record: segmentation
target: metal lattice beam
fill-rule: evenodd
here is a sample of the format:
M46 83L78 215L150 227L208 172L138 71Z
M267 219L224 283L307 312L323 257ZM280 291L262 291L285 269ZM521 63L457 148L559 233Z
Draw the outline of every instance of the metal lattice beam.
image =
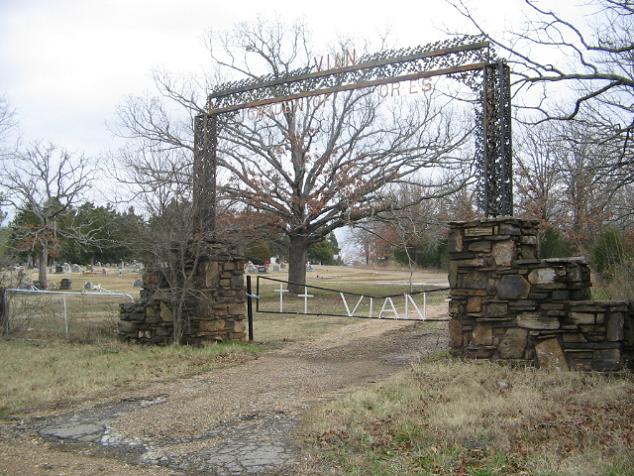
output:
M292 71L282 77L271 75L260 78L226 83L215 88L208 97L208 109L210 113L223 113L306 97L328 94L335 92L373 87L380 85L435 76L480 70L492 60L489 42L481 36L468 35L413 48L383 51L378 53L364 55L350 65L321 71L313 71L311 66Z

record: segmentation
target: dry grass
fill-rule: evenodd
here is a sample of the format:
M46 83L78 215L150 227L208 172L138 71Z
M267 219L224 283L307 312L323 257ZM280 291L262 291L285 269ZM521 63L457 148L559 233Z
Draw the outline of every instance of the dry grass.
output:
M266 347L275 348L287 343L313 339L325 333L338 327L354 326L360 324L365 321L357 319L348 319L336 317L330 317L276 315L256 314L254 318L254 341L263 343Z
M12 329L11 339L0 340L0 350L4 364L0 369L0 380L5 383L0 391L0 415L53 406L141 386L153 381L171 379L212 369L220 362L243 358L257 346L218 346L202 349L164 347L158 348L129 346L118 343L115 336L119 299L104 299L87 296L66 298L69 320L69 339L65 337L62 300L60 296L18 295L11 299ZM327 317L255 314L255 340L264 343L258 350L282 346L286 343L312 339L337 326L354 326L364 321ZM378 285L362 281L365 271L341 267L324 267L308 275L312 281L330 286L345 283L357 290L368 286L375 292ZM108 275L51 275L51 282L68 276L72 279L74 291L82 289L84 281L99 283L108 290L138 293L132 286L137 274L119 274L110 270ZM272 282L265 294L272 298ZM392 277L403 278L403 274L393 273Z
M371 267L364 267L360 268L345 266L315 266L313 271L307 273L307 280L308 284L324 286L325 287L337 287L350 285L355 282L360 283L397 284L407 284L409 280L409 271L402 269ZM448 286L447 275L447 271L437 270L426 270L418 269L413 273L412 282L419 284L442 286ZM280 279L286 279L287 275L285 271L265 274L264 276Z
M223 364L243 361L258 349L246 344L220 344L203 348L177 347L173 346L159 347L146 347L116 343L86 345L69 343L17 340L0 340L0 353L3 357L3 364L0 368L0 379L3 383L0 392L0 416L50 407L64 406L77 401L111 394L140 387L151 382L170 380L211 370Z
M532 369L513 369L486 362L464 362L440 358L430 362L423 362L386 383L354 393L338 401L313 410L306 418L302 433L309 446L307 460L314 462L311 471L353 474L505 475L509 474L542 475L634 475L634 380L631 375L606 375L582 373L555 373Z
M120 302L130 302L124 297L95 296L87 295L75 296L50 294L37 295L29 294L11 294L8 301L10 336L14 338L37 339L51 341L58 340L81 343L99 343L115 341Z

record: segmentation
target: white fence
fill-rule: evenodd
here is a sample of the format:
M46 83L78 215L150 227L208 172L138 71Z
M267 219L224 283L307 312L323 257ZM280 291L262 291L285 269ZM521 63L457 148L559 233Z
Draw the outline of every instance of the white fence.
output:
M60 337L82 341L89 341L98 338L113 338L116 331L116 323L119 312L119 304L135 300L129 293L106 291L97 292L91 291L74 292L70 291L49 291L43 290L6 288L2 296L3 301L1 321L3 334L40 338Z

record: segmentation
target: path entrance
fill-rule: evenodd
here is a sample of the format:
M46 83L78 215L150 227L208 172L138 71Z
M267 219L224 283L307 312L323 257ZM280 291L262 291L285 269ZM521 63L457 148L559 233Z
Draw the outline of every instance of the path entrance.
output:
M70 475L99 474L234 474L295 474L304 472L294 431L306 409L357 388L383 380L418 359L446 349L446 322L429 323L423 326L403 321L382 322L372 320L334 329L316 339L298 342L264 354L255 360L178 381L155 385L102 402L88 402L74 409L0 427L0 466L13 474L63 474Z

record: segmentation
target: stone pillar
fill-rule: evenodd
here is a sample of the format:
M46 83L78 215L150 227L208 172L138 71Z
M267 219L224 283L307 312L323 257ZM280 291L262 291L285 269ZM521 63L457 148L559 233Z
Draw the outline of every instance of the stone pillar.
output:
M482 220L450 223L449 242L450 321L449 326L452 354L465 357L510 360L563 369L615 370L624 363L626 325L632 317L627 303L616 301L591 301L590 269L583 258L550 259L538 260L537 222L506 217Z
M228 340L246 340L245 322L244 259L235 250L221 244L207 244L207 252L198 258L192 286L183 295L183 289L177 287L176 292L172 289L164 271L159 269L147 270L144 274L140 302L121 304L119 327L119 338L124 341L153 344L169 344L174 342L174 301L183 296L182 342L186 344L199 345Z

